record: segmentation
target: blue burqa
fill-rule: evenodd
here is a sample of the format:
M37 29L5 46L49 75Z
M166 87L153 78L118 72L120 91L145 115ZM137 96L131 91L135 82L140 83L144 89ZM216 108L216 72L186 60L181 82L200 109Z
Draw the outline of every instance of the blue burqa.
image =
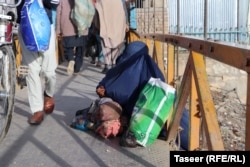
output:
M105 96L109 97L120 104L123 108L123 112L129 119L132 113L133 108L138 98L140 92L145 85L151 77L158 78L165 82L164 76L154 61L149 55L147 46L142 42L136 41L128 44L124 52L117 60L117 65L106 73L106 76L99 82L98 86L104 86L105 90ZM181 148L187 150L188 148L188 143L189 121L189 117L188 112L185 108L180 124L184 129L180 134Z
M105 90L105 96L109 97L120 104L123 108L123 113L130 118L131 114L132 114L133 108L138 98L140 92L145 85L151 77L158 78L165 82L164 76L154 61L149 55L148 51L148 47L144 43L139 41L135 41L128 44L125 49L123 53L119 57L116 62L116 66L108 71L103 79L99 83L97 87L104 86Z

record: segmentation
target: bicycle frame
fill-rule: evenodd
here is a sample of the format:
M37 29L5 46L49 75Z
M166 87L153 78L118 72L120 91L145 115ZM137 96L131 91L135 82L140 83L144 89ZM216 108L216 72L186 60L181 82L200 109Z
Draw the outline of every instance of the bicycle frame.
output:
M7 133L10 126L11 121L12 117L12 113L14 109L14 105L16 76L16 66L15 55L13 49L13 26L16 22L16 16L17 16L15 8L22 2L20 0L15 4L8 3L11 1L16 1L14 0L4 0L0 0L0 141L3 140Z
M11 4L10 1L16 1L14 0L5 0L4 1L5 2L0 2L0 46L4 45L5 44L12 44L12 37L14 28L13 23L15 23L15 19L17 18L16 10L15 8L20 4L22 0L17 0L19 1L15 4L16 3ZM3 1L3 0L0 0L1 1ZM16 18L13 18L14 17Z

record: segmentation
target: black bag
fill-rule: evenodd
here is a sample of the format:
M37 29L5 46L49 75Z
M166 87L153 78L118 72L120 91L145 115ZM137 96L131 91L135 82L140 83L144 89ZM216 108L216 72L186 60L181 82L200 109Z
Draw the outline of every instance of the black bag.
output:
M90 35L89 39L87 40L86 49L86 57L90 57L89 56L93 59L96 59L94 58L98 57L99 53L98 44L97 37L96 39L95 35Z

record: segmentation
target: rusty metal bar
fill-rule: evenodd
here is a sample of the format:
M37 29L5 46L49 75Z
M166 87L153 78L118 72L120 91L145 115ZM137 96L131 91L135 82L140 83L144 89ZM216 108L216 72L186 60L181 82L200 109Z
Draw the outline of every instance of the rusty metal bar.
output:
M218 61L239 69L246 71L247 59L250 59L250 46L243 45L224 42L216 41L205 40L201 38L197 38L188 36L166 35L155 34L152 34L148 35L144 35L144 37L151 38L153 38L160 41L170 43L176 46L178 46L189 50L194 51L203 55L209 57Z

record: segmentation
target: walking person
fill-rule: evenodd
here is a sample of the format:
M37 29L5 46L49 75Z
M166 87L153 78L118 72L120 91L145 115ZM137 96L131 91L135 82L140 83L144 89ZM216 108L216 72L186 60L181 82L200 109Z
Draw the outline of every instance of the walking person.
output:
M64 50L64 55L68 63L67 71L68 75L73 75L71 74L77 75L79 72L83 64L83 53L84 51L88 33L88 29L85 29L82 33L81 31L81 35L78 35L78 31L76 26L73 22L71 18L71 12L74 6L74 1L72 0L62 0L59 5L57 9L56 18L56 32L58 36L62 36L62 43Z
M127 28L126 16L126 12L124 9L124 2L121 0L96 0L95 5L95 7L98 12L100 23L100 36L102 39L102 50L104 58L104 61L105 65L103 70L102 73L106 73L112 66L115 66L117 57L122 53L125 47L125 36Z
M59 0L37 0L41 3L43 3L47 13L50 20L51 25L50 29L51 33L50 39L49 46L48 50L41 52L34 52L27 49L24 43L22 33L19 27L18 33L18 37L20 44L22 52L22 64L28 66L29 70L28 74L26 78L28 93L28 98L32 116L28 119L28 123L32 125L36 125L40 124L43 120L44 116L44 111L46 114L50 114L53 112L55 105L53 97L54 95L56 83L56 73L55 71L57 67L56 54L56 50L55 41L56 43L55 35L55 31L54 26L52 20L52 9L56 9L59 3ZM17 8L18 18L17 22L20 23L21 10L25 0L22 0L22 2ZM44 76L45 82L45 86L42 85L41 76Z
M93 18L93 20L91 26L89 30L89 35L88 37L90 41L93 37L94 38L97 45L97 50L98 52L96 57L92 57L91 62L91 64L96 64L96 67L102 67L103 61L104 63L103 56L102 47L101 43L100 30L100 23L98 13L95 9L95 14ZM97 57L97 61L96 63L96 59Z

